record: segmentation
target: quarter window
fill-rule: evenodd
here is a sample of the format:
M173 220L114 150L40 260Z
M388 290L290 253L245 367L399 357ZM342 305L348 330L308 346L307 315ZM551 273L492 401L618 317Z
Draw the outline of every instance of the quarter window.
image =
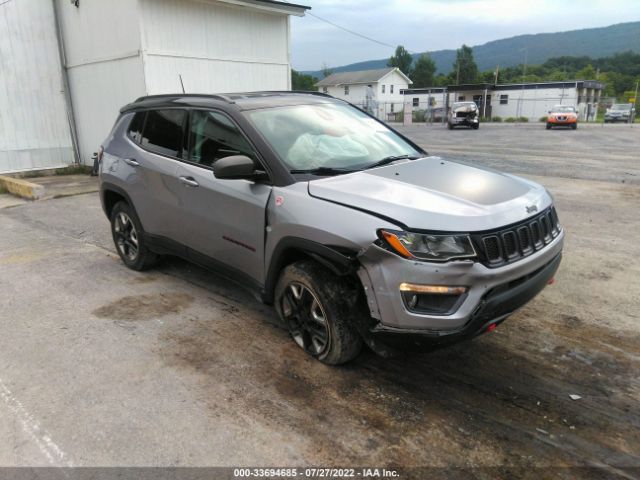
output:
M140 143L142 138L142 130L143 130L146 112L139 112L134 115L129 127L128 134L130 139L137 143Z
M185 110L175 109L169 109L165 110L152 110L147 113L141 145L151 151L164 155L182 158L183 154L182 147L184 135L184 124L187 116Z
M245 155L255 160L256 156L254 151L236 125L226 115L213 111L205 111L195 110L192 114L192 119L190 125L190 161L205 166L211 166L219 159L234 155Z

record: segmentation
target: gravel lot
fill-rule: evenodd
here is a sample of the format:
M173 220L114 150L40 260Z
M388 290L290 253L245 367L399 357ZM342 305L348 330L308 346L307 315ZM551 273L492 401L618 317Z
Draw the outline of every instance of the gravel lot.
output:
M274 323L274 313L240 288L219 277L181 261L168 259L159 269L143 274L127 270L119 261L112 246L107 223L95 194L43 201L0 210L0 434L0 466L383 466L440 467L428 473L454 478L486 478L524 476L532 478L637 478L640 474L640 257L638 242L640 235L640 129L623 125L582 126L576 131L545 131L542 125L483 125L476 131L418 125L398 128L434 154L495 167L539 181L553 192L567 236L564 259L556 283L492 333L434 354L385 360L367 352L345 368L330 368L308 358ZM599 472L565 467L601 467ZM414 478L425 478L425 472L413 471Z

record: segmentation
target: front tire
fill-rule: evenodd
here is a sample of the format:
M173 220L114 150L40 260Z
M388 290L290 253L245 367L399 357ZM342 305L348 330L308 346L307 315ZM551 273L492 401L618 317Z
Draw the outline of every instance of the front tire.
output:
M117 252L125 265L130 268L137 271L142 271L150 268L156 264L158 259L158 255L150 251L145 244L143 232L141 224L135 212L131 206L122 200L113 207L110 215L112 235Z
M360 294L356 285L342 277L337 276L316 262L304 260L287 266L282 273L275 290L276 310L288 329L295 342L310 355L328 365L339 365L354 359L359 353L362 347L362 340L355 326L358 316L366 314L363 310L359 300Z
M549 130L551 129L551 124L549 123L546 124L546 129Z
M575 123L571 125L571 128L574 130L578 129L577 128L577 123Z
M473 129L474 129L478 130L479 128L479 123L475 123L477 124L473 124Z

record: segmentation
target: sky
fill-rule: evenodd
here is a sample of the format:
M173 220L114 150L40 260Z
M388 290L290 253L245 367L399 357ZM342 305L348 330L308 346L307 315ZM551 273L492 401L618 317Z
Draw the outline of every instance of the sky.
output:
M640 20L640 0L345 0L289 0L290 2L312 6L310 13L389 45L403 45L412 53L457 48L464 43L471 46L523 34L545 33L606 26L618 23ZM362 61L390 57L394 49L352 35L309 15L292 18L292 66L297 70L319 70L323 63L333 67Z

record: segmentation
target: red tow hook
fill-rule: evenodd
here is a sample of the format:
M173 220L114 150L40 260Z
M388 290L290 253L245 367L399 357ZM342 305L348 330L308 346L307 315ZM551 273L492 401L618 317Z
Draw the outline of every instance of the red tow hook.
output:
M486 333L489 333L493 331L497 328L497 324L495 323L493 323L489 325L486 330Z
M553 277L548 281L548 285L551 285L555 284L555 277Z

